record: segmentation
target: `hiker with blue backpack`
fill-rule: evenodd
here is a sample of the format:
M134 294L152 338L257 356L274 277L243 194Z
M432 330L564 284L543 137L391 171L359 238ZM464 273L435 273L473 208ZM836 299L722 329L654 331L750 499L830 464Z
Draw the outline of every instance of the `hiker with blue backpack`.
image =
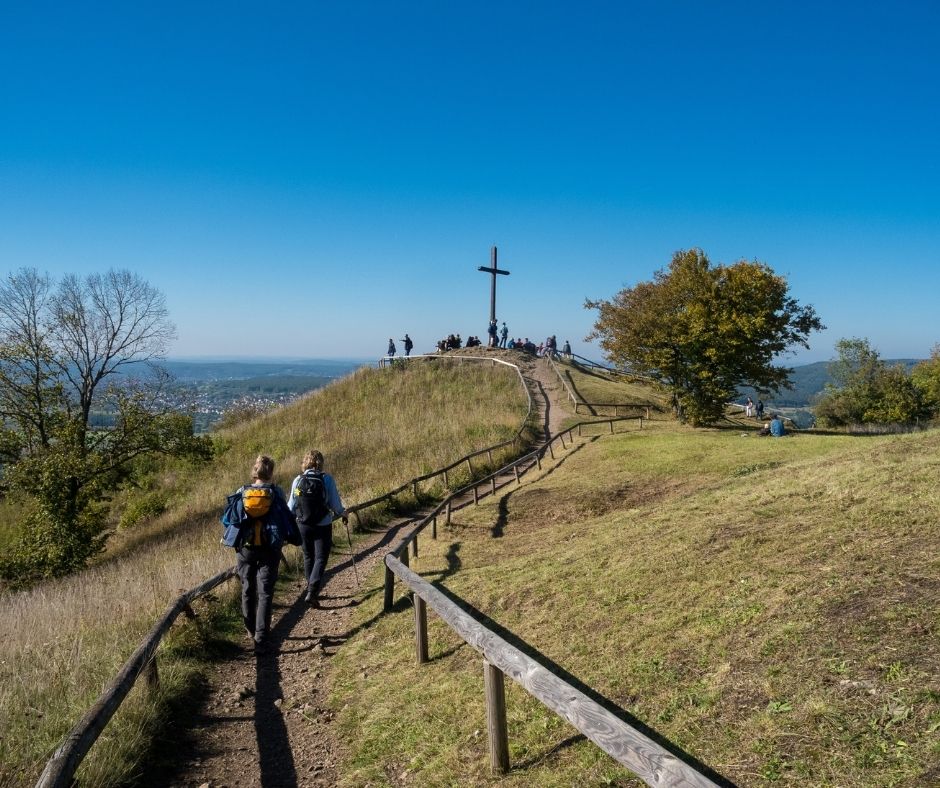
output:
M228 497L222 520L224 528L222 544L236 549L236 571L242 583L242 611L245 628L253 639L256 654L263 654L267 649L271 621L273 592L285 543L298 545L302 542L293 515L282 490L273 483L275 463L268 455L258 455L252 469L253 482L241 487Z
M312 449L306 453L302 461L301 472L292 482L288 506L295 516L302 540L302 547L304 558L304 574L307 585L305 601L313 607L319 607L319 596L322 589L324 573L332 544L332 523L335 516L341 518L345 526L349 522L333 477L323 471L324 458L321 452Z

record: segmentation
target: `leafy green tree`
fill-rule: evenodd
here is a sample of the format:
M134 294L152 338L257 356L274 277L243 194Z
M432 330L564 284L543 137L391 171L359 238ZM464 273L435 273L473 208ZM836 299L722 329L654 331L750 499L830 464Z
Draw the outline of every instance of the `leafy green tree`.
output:
M155 453L196 458L208 457L212 444L193 435L191 416L171 410L163 397L170 378L153 366L145 381L135 385L127 376L118 383L116 374L134 364L147 364L161 356L173 333L162 294L133 273L118 270L86 277L67 276L57 285L31 268L9 274L0 287L0 454L4 484L28 494L37 504L28 511L24 541L7 552L0 571L21 581L35 574L62 574L84 565L104 544L103 526L109 492L130 478L136 458ZM93 406L116 414L113 428L95 430L89 425Z
M929 416L930 409L924 393L901 365L887 365L867 339L853 338L840 340L836 345L837 357L828 367L834 382L827 387L816 408L818 421L825 426L847 426L855 424L909 424Z
M675 253L668 268L655 272L654 279L620 291L612 300L587 301L585 307L600 312L588 339L598 339L607 357L616 364L654 378L671 391L674 411L679 419L697 425L713 423L722 417L724 404L735 396L739 387L747 385L767 393L787 386L791 369L773 365L774 359L793 345L808 347L808 334L823 327L812 306L801 306L790 296L787 282L764 263L742 261L729 265L712 266L703 251L694 249Z
M940 344L933 346L930 358L916 365L911 372L911 379L920 392L926 406L934 417L940 414Z

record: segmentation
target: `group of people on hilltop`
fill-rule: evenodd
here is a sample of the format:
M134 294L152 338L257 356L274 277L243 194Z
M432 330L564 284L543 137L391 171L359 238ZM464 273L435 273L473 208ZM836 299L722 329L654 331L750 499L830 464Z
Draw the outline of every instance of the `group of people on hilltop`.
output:
M413 342L408 333L405 333L404 337L400 340L403 344L406 357L410 356L410 353L414 346ZM398 351L393 338L388 339L387 356L393 358Z
M511 338L505 320L501 325L493 319L489 325L487 347L494 348L516 349L538 356L558 358L559 354L556 335L549 335L545 341L537 345L528 338ZM452 333L437 341L436 346L438 352L445 352L463 348L481 347L483 343L479 336L471 335L464 341L459 333ZM389 338L386 355L391 359L397 355L397 347L393 338ZM402 340L407 358L410 354L414 344L407 333ZM560 354L569 360L572 356L571 345L566 339Z
M299 474L291 482L289 496L274 482L275 461L267 455L258 455L251 470L252 480L229 496L222 518L224 529L222 544L236 549L236 570L241 582L241 604L244 627L253 641L255 654L263 654L269 648L274 586L277 580L284 545L293 544L302 547L305 584L304 600L310 607L318 607L325 579L325 570L332 544L332 525L334 518L340 518L348 526L348 518L335 481L331 475L323 471L324 457L319 450L309 450L303 457Z

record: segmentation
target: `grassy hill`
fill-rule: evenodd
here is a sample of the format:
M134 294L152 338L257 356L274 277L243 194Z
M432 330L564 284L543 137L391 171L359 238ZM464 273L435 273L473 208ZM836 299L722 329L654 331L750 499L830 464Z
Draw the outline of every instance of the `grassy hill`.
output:
M940 776L940 492L940 433L884 437L798 435L781 441L743 436L740 429L692 431L663 417L639 431L586 440L543 473L459 513L434 543L426 538L412 568L466 599L483 614L519 636L560 672L568 672L738 785L913 786L935 784ZM221 435L217 463L202 470L166 467L150 492L129 493L122 506L156 490L166 501L166 511L117 536L106 559L88 573L2 598L9 611L0 646L0 785L32 785L51 749L91 702L173 596L232 563L232 554L218 548L218 516L224 494L244 481L250 462L260 450L276 456L281 484L292 476L306 447L321 447L349 505L513 433L526 409L516 376L507 370L446 363L361 371L281 410ZM480 656L430 615L431 664L415 667L413 617L405 611L381 616L381 594L370 594L358 609L355 634L333 660L333 705L350 747L344 785L637 785L635 779L509 681L507 691L511 760L519 769L498 780L488 775ZM155 706L137 695L97 746L82 779L90 785L117 785L128 777L176 699L195 690L211 656L214 631L231 620L230 605L220 604L216 613L177 635L160 656L166 696ZM596 396L624 393L611 381ZM378 589L380 576L362 582Z
M874 438L800 435L786 440L763 440L733 431L698 431L662 424L642 432L603 437L583 445L550 473L460 513L434 544L426 540L412 568L464 598L499 625L515 633L559 671L567 671L738 785L884 786L937 784L940 774L940 500L935 481L940 471L940 433ZM431 665L414 666L412 615L381 616L341 652L333 690L335 707L353 743L346 785L388 784L390 775L416 785L489 785L495 782L488 774L480 656L431 615ZM507 691L511 761L521 767L498 784L551 786L640 784L509 681ZM378 615L379 599L359 609L363 622Z
M252 461L260 451L272 455L278 463L276 481L285 486L297 472L305 449L322 449L328 470L336 475L347 506L372 498L426 471L448 464L467 452L503 441L515 433L526 413L526 400L514 372L506 368L442 362L383 370L363 369L289 406L219 435L216 461L209 467L164 466L148 489L124 492L117 505L126 509L145 496L158 497L164 509L113 537L108 554L91 570L25 591L0 595L6 613L0 647L0 785L33 785L54 747L93 702L158 617L178 594L235 563L233 551L219 547L219 516L226 494L247 481ZM85 785L122 785L134 769L178 697L197 692L215 636L213 626L231 619L229 606L217 607L217 621L202 618L169 641L161 654L161 681L166 690L157 704L137 692L108 727L80 776ZM222 596L234 594L236 584L230 584Z

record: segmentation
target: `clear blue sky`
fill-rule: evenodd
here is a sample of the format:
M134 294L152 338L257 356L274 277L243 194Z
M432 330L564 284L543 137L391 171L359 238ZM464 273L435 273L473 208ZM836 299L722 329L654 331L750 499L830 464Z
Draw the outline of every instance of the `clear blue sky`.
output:
M757 258L788 277L794 297L816 307L827 327L794 362L829 359L840 336L867 336L884 357L925 357L940 337L940 4L933 2L594 2L226 2L16 3L0 0L0 273L27 265L57 275L122 267L139 272L164 292L179 335L170 355L378 357L389 339L410 332L420 352L448 332L484 334L489 310L489 277L477 271L494 243L510 277L499 277L497 309L513 334L539 339L552 332L593 358L601 354L581 342L594 320L583 299L612 297L622 287L650 278L679 249L701 246L715 263Z

